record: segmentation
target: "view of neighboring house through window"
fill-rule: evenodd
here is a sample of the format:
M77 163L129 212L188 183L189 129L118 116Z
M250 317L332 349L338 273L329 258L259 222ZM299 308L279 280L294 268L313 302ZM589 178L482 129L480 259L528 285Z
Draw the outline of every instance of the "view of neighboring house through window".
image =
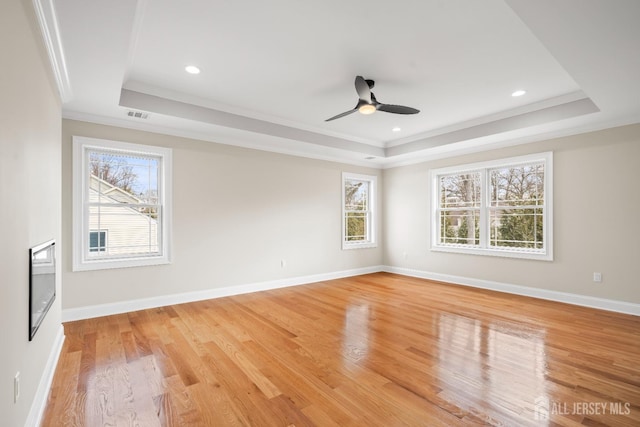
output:
M170 151L162 148L76 137L74 143L74 269L111 268L125 266L157 264L168 262L168 216L169 210L167 173L170 168Z
M106 231L90 231L89 236L89 252L102 252L106 251Z
M375 202L376 180L376 176L360 175L343 173L343 249L354 248L371 247L376 246L375 233Z
M432 241L432 250L552 260L552 153L540 154L470 165L465 165L432 171L433 207L432 227L435 232Z
M101 251L90 251L91 256L105 258L110 257L155 254L160 252L161 235L158 223L162 214L158 198L158 179L160 159L154 156L146 156L95 149L88 149L89 211L89 228L109 231L109 246L105 246L103 241L99 243L106 248ZM91 231L88 237L91 244Z

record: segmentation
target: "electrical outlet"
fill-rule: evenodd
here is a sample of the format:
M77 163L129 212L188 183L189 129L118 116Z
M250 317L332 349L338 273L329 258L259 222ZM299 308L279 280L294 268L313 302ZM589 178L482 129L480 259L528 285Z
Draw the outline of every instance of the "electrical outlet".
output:
M20 395L20 372L17 372L14 377L14 403L17 403L18 400Z
M403 252L403 257L405 260L408 259L408 254L405 250L405 252Z
M285 268L286 266L286 260L282 259L281 260L281 268Z
M593 275L593 281L596 282L602 282L602 273L598 272L594 272Z

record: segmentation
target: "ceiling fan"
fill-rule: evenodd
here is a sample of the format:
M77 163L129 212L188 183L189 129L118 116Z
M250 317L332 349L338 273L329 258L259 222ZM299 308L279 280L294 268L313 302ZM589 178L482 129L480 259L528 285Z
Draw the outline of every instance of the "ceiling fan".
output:
M359 97L359 101L354 109L342 113L325 120L327 122L346 116L356 111L366 115L371 114L378 110L385 112L399 114L418 114L420 111L414 108L404 106L379 103L371 91L376 83L372 80L366 80L361 76L357 76L355 79L355 87Z

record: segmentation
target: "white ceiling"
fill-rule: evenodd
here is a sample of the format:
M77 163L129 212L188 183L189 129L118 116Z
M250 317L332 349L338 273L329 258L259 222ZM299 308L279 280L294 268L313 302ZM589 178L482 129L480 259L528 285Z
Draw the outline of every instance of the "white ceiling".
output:
M640 3L636 0L408 0L397 2L370 0L303 2L296 0L247 1L175 0L111 0L103 3L80 0L35 0L63 100L63 117L147 130L310 157L383 167L588 131L640 121ZM422 110L418 115L398 115L380 112L367 116L356 113L328 123L325 119L355 107L358 98L353 85L356 74L376 81L374 92L380 102L405 105ZM149 112L149 119L130 118L126 115L130 110ZM185 65L196 65L202 70L198 76L185 73ZM510 94L518 88L528 93L515 99Z

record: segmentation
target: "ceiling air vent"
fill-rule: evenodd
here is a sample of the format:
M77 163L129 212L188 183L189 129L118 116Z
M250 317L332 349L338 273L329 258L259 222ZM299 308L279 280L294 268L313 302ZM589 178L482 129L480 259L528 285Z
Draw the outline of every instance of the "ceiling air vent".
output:
M127 112L127 115L130 117L142 119L148 119L149 115L149 114L144 112L138 111L131 111L131 110Z

